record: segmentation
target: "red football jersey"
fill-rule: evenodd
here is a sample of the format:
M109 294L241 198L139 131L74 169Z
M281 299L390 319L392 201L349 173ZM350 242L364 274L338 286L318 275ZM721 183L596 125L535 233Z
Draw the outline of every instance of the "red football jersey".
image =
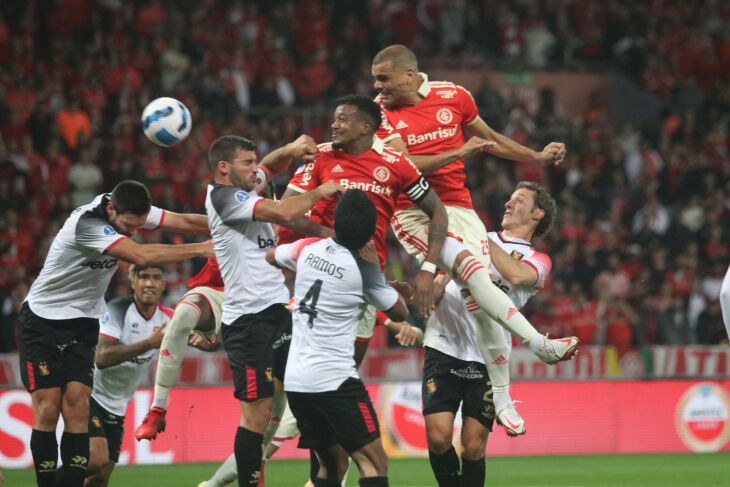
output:
M384 145L382 141L376 138L371 149L358 156L351 156L340 150L333 149L331 143L319 144L319 153L315 162L302 165L289 183L288 187L300 192L309 191L328 181L333 180L348 189L356 188L365 191L375 204L378 215L374 239L382 268L387 260L386 234L399 197L419 201L425 196L429 189L420 172L402 153ZM317 223L332 227L334 210L338 198L334 196L320 201L311 210L310 218Z
M220 291L224 290L224 286L217 259L213 258L209 258L204 266L198 274L189 279L187 284L190 289L197 287L209 287Z
M461 147L465 142L462 127L477 121L478 109L469 91L450 82L430 81L424 73L418 73L425 79L418 91L423 98L417 105L399 107L392 110L386 110L379 94L376 100L381 108L383 122L375 135L387 142L399 133L405 143L410 154L417 155L429 155L438 154ZM445 205L459 206L467 208L473 208L469 191L465 186L464 159L454 162L425 177ZM407 199L400 198L397 209L413 206Z

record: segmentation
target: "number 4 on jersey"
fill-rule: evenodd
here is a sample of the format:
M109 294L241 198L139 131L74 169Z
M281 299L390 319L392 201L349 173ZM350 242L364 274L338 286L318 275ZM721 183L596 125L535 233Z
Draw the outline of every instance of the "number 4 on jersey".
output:
M313 322L317 315L316 307L320 293L323 281L319 279L313 283L300 303L299 308L299 312L309 315L308 325L311 329L313 326Z

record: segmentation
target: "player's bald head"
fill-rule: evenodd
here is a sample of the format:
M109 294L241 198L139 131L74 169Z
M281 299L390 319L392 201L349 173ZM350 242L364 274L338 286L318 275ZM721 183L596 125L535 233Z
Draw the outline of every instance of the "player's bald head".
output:
M372 64L375 65L381 64L386 62L390 62L392 68L401 70L410 68L417 72L418 68L417 59L413 51L404 45L396 44L387 47L378 52L374 58Z

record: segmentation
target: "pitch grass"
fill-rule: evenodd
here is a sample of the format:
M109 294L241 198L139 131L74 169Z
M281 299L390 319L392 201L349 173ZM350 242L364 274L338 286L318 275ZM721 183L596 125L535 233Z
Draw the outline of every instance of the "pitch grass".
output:
M709 454L652 454L518 457L487 458L487 486L529 487L581 487L585 486L650 487L730 486L730 452ZM219 465L214 463L196 463L158 466L119 466L113 474L108 487L196 487L199 482L210 477ZM436 485L428 461L424 459L391 459L390 464L390 486L395 487L423 487ZM267 487L302 487L308 474L308 461L274 460L266 466ZM5 482L2 487L35 487L34 473L31 469L19 470L4 470ZM351 471L347 486L357 486L357 471Z

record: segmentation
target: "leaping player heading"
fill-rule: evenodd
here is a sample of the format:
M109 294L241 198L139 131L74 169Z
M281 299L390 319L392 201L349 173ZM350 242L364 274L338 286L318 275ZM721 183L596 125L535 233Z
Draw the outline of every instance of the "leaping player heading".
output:
M544 165L559 164L565 156L565 144L552 142L538 153L495 132L479 116L475 102L467 90L453 83L430 81L425 73L419 72L416 55L404 45L392 45L380 51L372 61L374 88L380 92L376 99L382 108L384 122L377 134L391 146L409 154L443 202L449 216L449 232L463 240L464 245L484 268L489 269L490 261L488 238L484 225L473 210L464 172L464 158L483 150L508 159L534 162ZM509 391L508 345L498 324L508 329L544 361L552 363L572 357L579 342L573 337L557 340L546 340L523 317L510 321L517 307L506 302L496 286L486 284L476 291L470 286L471 298L468 306L478 323L479 344L492 380L497 417L504 424L514 424L513 434L524 432L524 421L513 407ZM393 219L393 228L402 245L412 255L417 256L424 250L426 237L423 231L426 216L406 200L401 199Z

